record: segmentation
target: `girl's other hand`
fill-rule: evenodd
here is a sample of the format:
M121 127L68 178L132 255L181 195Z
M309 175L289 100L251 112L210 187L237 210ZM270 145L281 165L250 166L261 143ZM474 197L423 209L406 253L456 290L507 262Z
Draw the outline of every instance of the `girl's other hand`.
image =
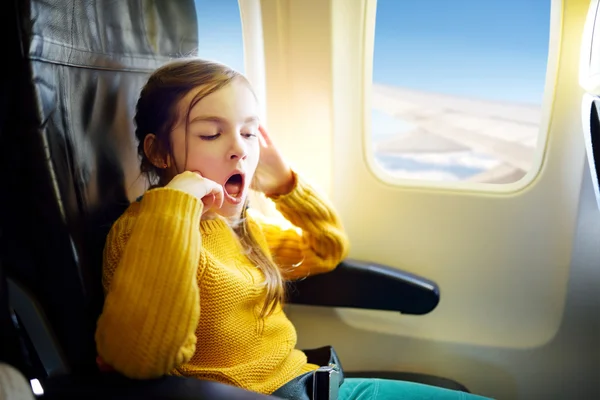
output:
M292 188L294 182L293 177L292 170L274 144L268 134L263 125L259 126L260 158L251 188L256 190L261 191L267 195L276 195L288 193Z

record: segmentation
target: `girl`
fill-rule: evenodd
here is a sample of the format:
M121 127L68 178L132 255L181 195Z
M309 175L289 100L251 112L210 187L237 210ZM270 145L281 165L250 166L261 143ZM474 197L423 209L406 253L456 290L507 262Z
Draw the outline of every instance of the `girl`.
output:
M338 217L332 206L286 163L259 122L257 101L247 79L226 66L197 59L176 60L154 72L143 89L137 104L135 119L141 166L153 187L130 206L111 228L104 251L103 282L106 293L105 306L97 324L96 340L100 361L130 378L150 378L171 374L214 380L269 395L296 377L319 367L308 362L305 354L296 349L296 331L282 310L285 281L331 271L348 254L348 241ZM406 390L438 398L461 398L461 393L395 381L346 379L340 388L340 399L379 398L407 398ZM260 191L275 202L277 208L293 226L283 227L255 214L246 206L249 189Z

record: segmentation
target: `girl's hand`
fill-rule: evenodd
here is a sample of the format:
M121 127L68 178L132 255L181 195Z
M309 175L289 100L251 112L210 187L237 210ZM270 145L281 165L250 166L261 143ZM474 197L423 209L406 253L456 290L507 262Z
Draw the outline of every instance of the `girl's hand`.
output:
M266 196L286 194L290 192L294 183L292 171L290 167L285 161L280 153L271 140L264 126L260 125L259 127L260 159L250 188L263 192Z
M204 205L202 215L211 210L221 209L225 198L231 202L236 203L236 200L232 198L224 191L222 186L213 181L202 177L200 173L195 172L186 171L175 176L166 186L175 189L185 192L194 196L201 200Z

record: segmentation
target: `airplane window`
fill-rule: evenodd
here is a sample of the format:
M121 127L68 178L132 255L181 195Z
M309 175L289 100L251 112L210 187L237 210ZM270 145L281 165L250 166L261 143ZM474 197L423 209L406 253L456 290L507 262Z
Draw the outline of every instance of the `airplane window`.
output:
M198 56L205 59L212 60L226 64L244 74L244 60L243 37L240 12L238 0L195 0L196 9L198 24Z
M538 142L539 127L548 53L550 22L550 0L437 0L415 1L377 0L372 83L371 146L375 162L387 173L397 178L442 181L462 181L503 184L519 181L530 170Z

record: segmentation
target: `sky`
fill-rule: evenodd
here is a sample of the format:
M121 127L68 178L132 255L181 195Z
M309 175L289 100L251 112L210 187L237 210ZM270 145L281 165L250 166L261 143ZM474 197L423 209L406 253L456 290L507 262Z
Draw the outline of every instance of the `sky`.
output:
M243 73L244 69L243 39L239 6L238 5L238 0L195 0L198 23L198 49L200 57L218 61L228 65Z
M414 89L486 99L540 104L542 99L548 50L550 11L550 0L378 0L377 5L373 74L373 81Z
M377 0L377 8L373 67L373 82L431 92L482 99L541 105L544 89L550 25L550 0ZM238 4L237 0L195 0L198 14L199 56L223 62L242 72L244 71L242 31ZM405 131L407 126L404 122L373 110L371 137L375 140ZM379 158L385 168L413 170L440 169L439 165L416 165L415 160ZM457 165L444 167L457 179L463 179L483 169L461 169ZM444 180L452 179L448 174L442 174Z

